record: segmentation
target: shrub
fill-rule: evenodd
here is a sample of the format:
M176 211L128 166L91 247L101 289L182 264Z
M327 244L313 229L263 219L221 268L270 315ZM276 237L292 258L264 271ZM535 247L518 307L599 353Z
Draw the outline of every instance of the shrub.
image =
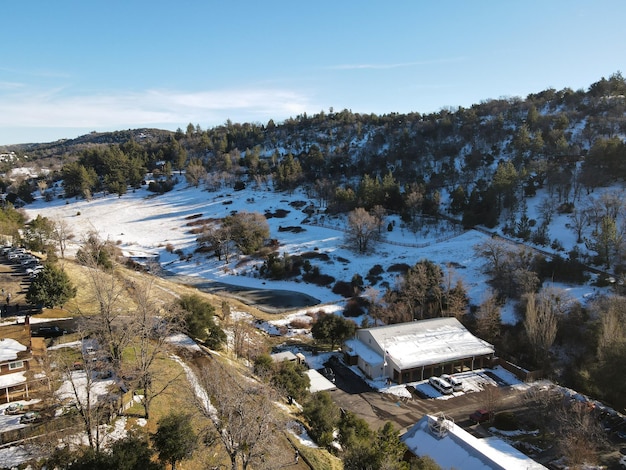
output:
M173 180L163 180L159 181L151 181L148 185L148 191L160 194L171 191L174 186Z
M403 263L397 263L392 265L387 268L387 272L395 272L405 274L410 268L409 264Z
M495 428L502 430L510 431L517 430L519 427L516 415L511 412L502 412L496 414L494 418L493 424Z
M337 281L333 287L332 292L347 298L353 297L355 292L353 286L349 283L345 281Z
M293 329L307 329L311 326L309 322L303 319L295 319L290 322L289 327Z
M319 268L314 265L311 271L303 275L303 280L321 286L328 286L334 282L335 278L329 275L321 274Z
M346 317L357 317L363 315L364 311L358 298L352 298L347 301L343 314Z
M368 272L369 275L377 276L383 273L384 272L383 267L379 264L375 264L377 265L372 266Z

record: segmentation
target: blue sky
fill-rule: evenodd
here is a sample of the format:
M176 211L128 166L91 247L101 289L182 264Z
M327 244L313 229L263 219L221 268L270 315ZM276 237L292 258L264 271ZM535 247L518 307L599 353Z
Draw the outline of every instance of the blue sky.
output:
M85 133L143 127L172 129L198 123L203 129L230 121L266 123L271 118L278 122L303 113L347 109L360 113L433 112L445 107L468 106L490 98L522 96L551 87L580 89L619 70L626 73L626 4L623 0L427 1L271 1L59 0L53 1L2 1L2 43L0 47L0 145L73 138Z

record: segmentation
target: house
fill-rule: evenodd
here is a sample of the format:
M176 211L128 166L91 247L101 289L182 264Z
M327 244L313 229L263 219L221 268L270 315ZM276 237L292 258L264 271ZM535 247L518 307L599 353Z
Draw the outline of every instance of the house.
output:
M39 352L40 346L31 344L30 325L28 316L23 324L0 326L0 403L5 403L17 400L30 398L30 393L35 382L31 381L33 373L39 367L34 360L34 349ZM32 338L37 343L41 338Z
M370 379L386 378L398 383L404 383L423 380L446 373L451 374L490 366L495 351L492 345L474 336L455 317L445 317L357 330L355 337L344 342L344 353L349 363L358 366Z
M427 455L431 458L442 468L455 468L467 470L509 470L528 469L532 470L547 469L545 467L519 451L515 448L497 437L477 438L457 425L452 421L442 415L438 416L426 415L412 427L402 436L402 440L412 454L422 457Z

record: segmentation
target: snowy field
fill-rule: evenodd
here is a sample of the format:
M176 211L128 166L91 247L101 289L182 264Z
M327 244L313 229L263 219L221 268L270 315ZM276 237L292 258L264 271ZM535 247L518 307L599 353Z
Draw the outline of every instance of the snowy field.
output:
M196 246L195 237L188 225L192 218L221 218L235 211L275 212L280 209L288 212L285 218L269 217L270 237L280 241L279 253L295 254L313 251L329 255L329 261L314 260L311 264L319 266L321 272L332 276L337 280L350 281L355 273L364 277L372 267L379 264L386 270L389 266L402 263L412 265L423 259L431 260L446 269L448 265L453 266L453 275L462 279L472 304L480 304L487 294L486 278L482 271L484 260L475 257L473 246L485 240L487 236L476 231L460 232L455 228L427 225L417 234L406 229L397 217L388 217L387 222L395 225L391 232L384 230L385 241L378 244L371 255L358 255L345 246L342 220L330 218L321 214L313 216L310 221L323 225L302 225L307 215L289 204L295 201L311 202L302 191L290 194L264 190L254 190L209 192L179 183L172 192L161 195L155 195L142 188L121 197L96 195L91 201L58 199L48 203L40 198L24 208L30 219L41 215L53 220L63 220L70 225L75 236L67 252L74 253L89 232L95 231L103 238L114 242L129 256L158 255L162 265L171 273L218 281L244 287L287 290L306 293L325 303L342 302L344 298L332 293L330 289L296 281L272 281L258 277L259 260L243 262L235 259L228 265L202 254L194 254ZM591 287L558 286L567 289L573 297L582 301L594 293ZM383 294L385 284L393 287L397 279L397 273L384 271L381 281L373 287ZM517 322L512 310L504 308L502 321L510 323ZM297 234L286 231L279 231L279 227L302 226L305 230ZM169 245L187 255L193 254L189 261L165 249Z

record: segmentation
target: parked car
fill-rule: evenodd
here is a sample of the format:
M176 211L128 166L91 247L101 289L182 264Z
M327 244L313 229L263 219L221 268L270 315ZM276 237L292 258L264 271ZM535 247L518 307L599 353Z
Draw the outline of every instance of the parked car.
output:
M475 410L472 414L469 415L469 419L472 423L476 424L490 421L491 417L491 413L485 409Z
M36 264L28 266L25 272L29 275L35 273L35 274L43 270L44 266L40 264Z
M6 415L13 415L18 414L23 412L23 405L22 405L18 403L11 403L5 408L4 413Z
M336 379L335 376L335 374L332 368L328 367L326 367L321 370L322 375L330 381L334 383Z
M452 385L443 379L438 377L433 376L429 378L429 384L437 390L443 394L453 394L453 389Z
M46 338L57 337L67 334L67 331L63 329L56 325L50 326L40 326L37 328L32 330L31 335L37 337L42 337Z
M452 385L454 391L462 391L463 389L463 385L462 381L452 376L447 374L444 374L439 377L449 383L451 385Z
M38 412L30 411L21 416L20 421L21 424L28 424L36 422L40 420L41 416Z

